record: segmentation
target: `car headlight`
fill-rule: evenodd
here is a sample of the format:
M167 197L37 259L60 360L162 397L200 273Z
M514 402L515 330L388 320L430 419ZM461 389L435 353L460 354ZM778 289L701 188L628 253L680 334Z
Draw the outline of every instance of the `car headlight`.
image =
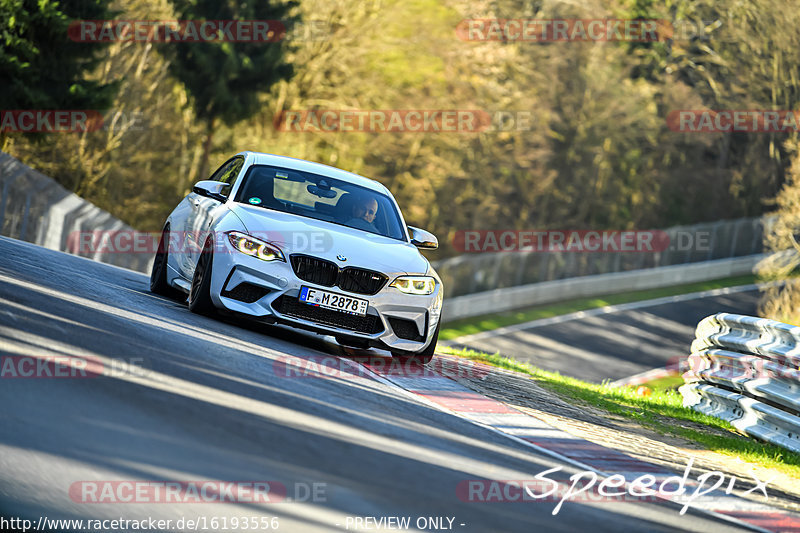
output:
M427 276L402 276L395 279L389 286L396 288L402 292L410 294L425 295L433 294L436 286L436 282L434 278Z
M256 257L264 261L273 261L277 260L285 262L285 258L282 252L277 246L237 231L231 231L226 233L229 240L233 247L242 253Z

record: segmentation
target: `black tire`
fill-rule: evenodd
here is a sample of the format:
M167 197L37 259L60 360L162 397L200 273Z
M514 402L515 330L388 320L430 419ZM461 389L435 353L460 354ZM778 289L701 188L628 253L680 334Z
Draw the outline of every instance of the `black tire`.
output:
M191 285L188 301L189 310L195 313L210 316L215 314L216 308L211 300L210 291L213 257L213 253L211 241L210 239L206 241L197 263Z
M433 359L438 339L441 321L440 321L435 331L432 339L428 346L419 352L409 354L406 352L392 352L393 356L399 359L401 363L410 362L415 362L423 365L428 363Z
M162 232L156 253L154 259L150 280L150 292L173 299L186 298L182 292L168 284L167 279L167 266L169 242L169 226L166 226Z

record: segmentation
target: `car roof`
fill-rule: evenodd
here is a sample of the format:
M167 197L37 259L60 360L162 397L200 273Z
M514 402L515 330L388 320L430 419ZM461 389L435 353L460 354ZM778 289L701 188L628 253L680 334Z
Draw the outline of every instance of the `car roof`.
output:
M253 164L277 166L303 171L315 174L320 174L351 183L378 192L391 195L386 187L379 182L354 173L342 170L335 167L300 159L272 154L246 151L236 155L253 156Z

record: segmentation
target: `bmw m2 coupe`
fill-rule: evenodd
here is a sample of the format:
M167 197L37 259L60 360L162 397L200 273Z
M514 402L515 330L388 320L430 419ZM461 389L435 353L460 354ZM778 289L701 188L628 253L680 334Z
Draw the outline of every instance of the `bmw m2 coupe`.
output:
M394 356L426 363L432 358L437 341L443 300L442 281L418 249L435 249L439 244L431 233L406 225L397 203L387 188L374 180L321 164L270 154L242 152L224 163L208 180L198 182L167 218L154 261L150 282L151 292L167 296L187 296L190 311L206 314L224 310L334 336L341 345L387 348Z

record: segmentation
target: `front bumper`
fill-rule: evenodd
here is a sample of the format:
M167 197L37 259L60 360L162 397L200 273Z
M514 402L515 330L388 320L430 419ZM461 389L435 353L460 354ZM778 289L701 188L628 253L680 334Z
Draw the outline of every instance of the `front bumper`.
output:
M266 262L230 249L223 253L215 253L213 257L211 288L211 300L220 308L325 334L352 338L370 345L406 352L418 352L429 344L440 318L442 301L440 282L432 295L407 295L387 284L378 293L372 296L344 291L338 287L322 286L298 279L288 262L278 261ZM334 311L329 311L300 302L298 298L302 285L369 300L366 318Z

